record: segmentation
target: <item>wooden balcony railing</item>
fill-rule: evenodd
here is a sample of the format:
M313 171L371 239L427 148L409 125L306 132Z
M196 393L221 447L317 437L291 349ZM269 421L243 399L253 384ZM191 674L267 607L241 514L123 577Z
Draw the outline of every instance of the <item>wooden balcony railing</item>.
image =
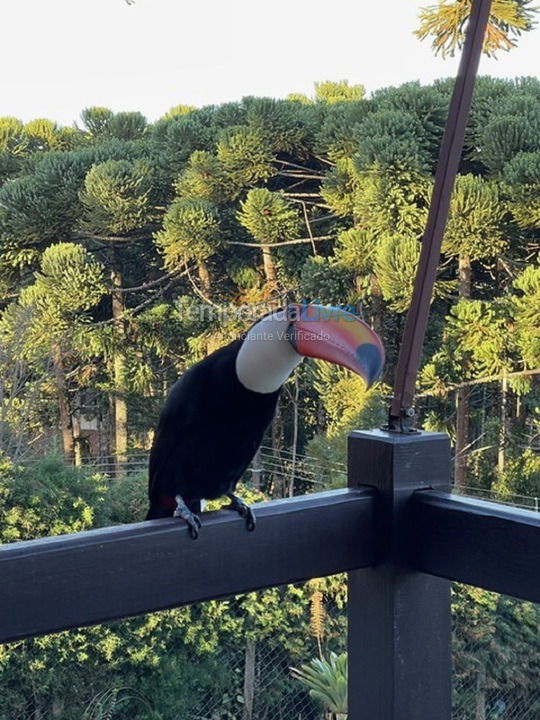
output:
M352 433L349 439L349 488L257 505L257 529L247 534L242 519L227 511L206 513L199 539L193 542L182 522L170 518L0 546L0 641L4 642L307 579L345 571L349 572L348 627L349 673L349 720L449 720L451 708L450 579L540 603L540 517L537 513L470 498L449 495L450 462L448 437L438 433L408 434L372 431Z

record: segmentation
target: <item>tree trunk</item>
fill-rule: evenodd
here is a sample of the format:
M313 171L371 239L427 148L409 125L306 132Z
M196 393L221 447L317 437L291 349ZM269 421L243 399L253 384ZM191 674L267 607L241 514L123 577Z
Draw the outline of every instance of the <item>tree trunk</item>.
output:
M299 389L298 376L295 374L294 382L293 409L293 429L292 448L289 489L289 497L294 497L294 486L296 474L297 451L299 423Z
M478 672L476 686L476 692L475 696L476 704L475 720L486 720L486 668L484 664L481 664Z
M384 328L384 308L382 292L380 285L375 275L371 276L370 288L372 303L372 308L373 328L378 335L382 335Z
M272 452L274 460L273 465L278 468L277 474L273 471L272 497L277 498L281 498L285 496L285 479L283 475L283 471L282 460L280 451L282 447L283 427L283 421L281 409L281 402L278 398L276 409L271 428L272 442Z
M80 429L80 421L77 412L75 412L72 417L73 434L74 452L74 462L75 466L80 467L82 464L82 441Z
M115 448L115 460L117 475L125 470L127 459L128 431L128 416L126 399L125 370L125 358L123 352L123 346L125 338L125 325L124 316L125 310L124 293L112 290L112 307L113 323L116 336L115 340L116 346L113 361L113 371L115 388L114 403L114 426ZM122 275L119 265L116 249L113 247L111 251L111 279L113 288L122 288Z
M471 298L472 282L472 274L470 257L464 255L460 255L459 258L458 272L459 278L458 292L460 297Z
M74 457L74 447L72 426L70 409L61 347L57 341L52 346L51 351L57 395L64 457L68 462L73 463Z
M501 405L500 424L498 450L498 458L497 467L499 475L503 473L505 469L505 458L506 442L509 429L509 417L508 398L509 394L508 385L508 380L505 376L501 382Z
M457 390L456 399L456 434L454 468L454 483L457 488L465 487L467 483L467 449L469 433L469 427L470 405L469 401L470 395L470 390L466 388L461 388ZM471 295L472 278L470 258L461 254L459 257L459 284L458 288L459 296L470 299Z
M262 248L263 263L263 267L266 280L269 286L273 287L277 286L277 276L275 264L272 256L270 248L264 247L266 248Z
M202 293L208 298L211 298L212 288L210 275L207 264L204 260L198 260L197 265L198 275L201 286Z
M467 388L458 388L456 395L456 434L455 451L454 474L454 484L457 489L463 489L467 484L467 451L469 428L469 417L470 407L469 398L470 390Z
M256 652L256 642L252 639L246 640L245 661L243 695L244 699L244 704L242 720L253 720L254 695L255 687Z
M61 719L64 715L65 703L63 699L59 697L55 697L52 702L51 711L51 718L56 720Z
M261 490L263 473L262 466L262 457L260 447L255 454L252 463L252 482L253 488L257 490Z

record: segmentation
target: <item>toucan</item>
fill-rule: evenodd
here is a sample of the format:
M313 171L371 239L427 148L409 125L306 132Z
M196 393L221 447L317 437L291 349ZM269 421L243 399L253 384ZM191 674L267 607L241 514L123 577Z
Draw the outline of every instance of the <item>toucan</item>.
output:
M147 520L173 516L184 520L193 539L198 536L201 523L197 514L201 500L228 497L231 503L225 507L237 512L245 519L248 530L255 529L254 512L234 493L237 483L253 458L274 415L281 387L304 357L313 357L339 364L361 375L368 388L378 379L384 363L384 348L377 334L355 314L342 308L303 303L290 303L285 307L263 316L240 337L189 368L172 387L161 412L149 459L149 501Z

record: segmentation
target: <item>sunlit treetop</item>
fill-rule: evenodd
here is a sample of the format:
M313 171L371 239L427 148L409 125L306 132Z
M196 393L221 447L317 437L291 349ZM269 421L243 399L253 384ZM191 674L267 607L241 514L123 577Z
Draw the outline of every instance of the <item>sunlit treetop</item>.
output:
M415 34L420 40L431 39L434 52L444 57L453 56L456 50L462 47L465 35L466 25L472 10L472 0L439 0L438 4L422 8L419 15L420 25ZM493 0L482 52L492 57L500 50L508 51L516 46L518 37L524 32L532 30L535 26L534 19L538 12L538 8L531 6L532 0Z

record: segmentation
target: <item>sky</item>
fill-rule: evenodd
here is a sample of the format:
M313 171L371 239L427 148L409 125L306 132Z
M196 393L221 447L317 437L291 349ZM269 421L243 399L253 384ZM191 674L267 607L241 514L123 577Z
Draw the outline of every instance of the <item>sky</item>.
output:
M435 59L428 42L420 43L414 36L419 8L437 0L369 0L196 0L137 0L129 6L125 0L3 0L0 12L2 39L0 46L0 116L14 116L26 121L43 116L71 126L85 106L101 105L116 110L140 110L151 122L179 103L198 106L236 100L248 95L284 97L292 91L312 95L314 81L347 79L351 83L362 83L368 91L413 80L429 83L436 78L456 75L458 59ZM498 61L483 57L479 73L505 77L540 75L540 29L523 35L517 48L508 53L500 53Z

